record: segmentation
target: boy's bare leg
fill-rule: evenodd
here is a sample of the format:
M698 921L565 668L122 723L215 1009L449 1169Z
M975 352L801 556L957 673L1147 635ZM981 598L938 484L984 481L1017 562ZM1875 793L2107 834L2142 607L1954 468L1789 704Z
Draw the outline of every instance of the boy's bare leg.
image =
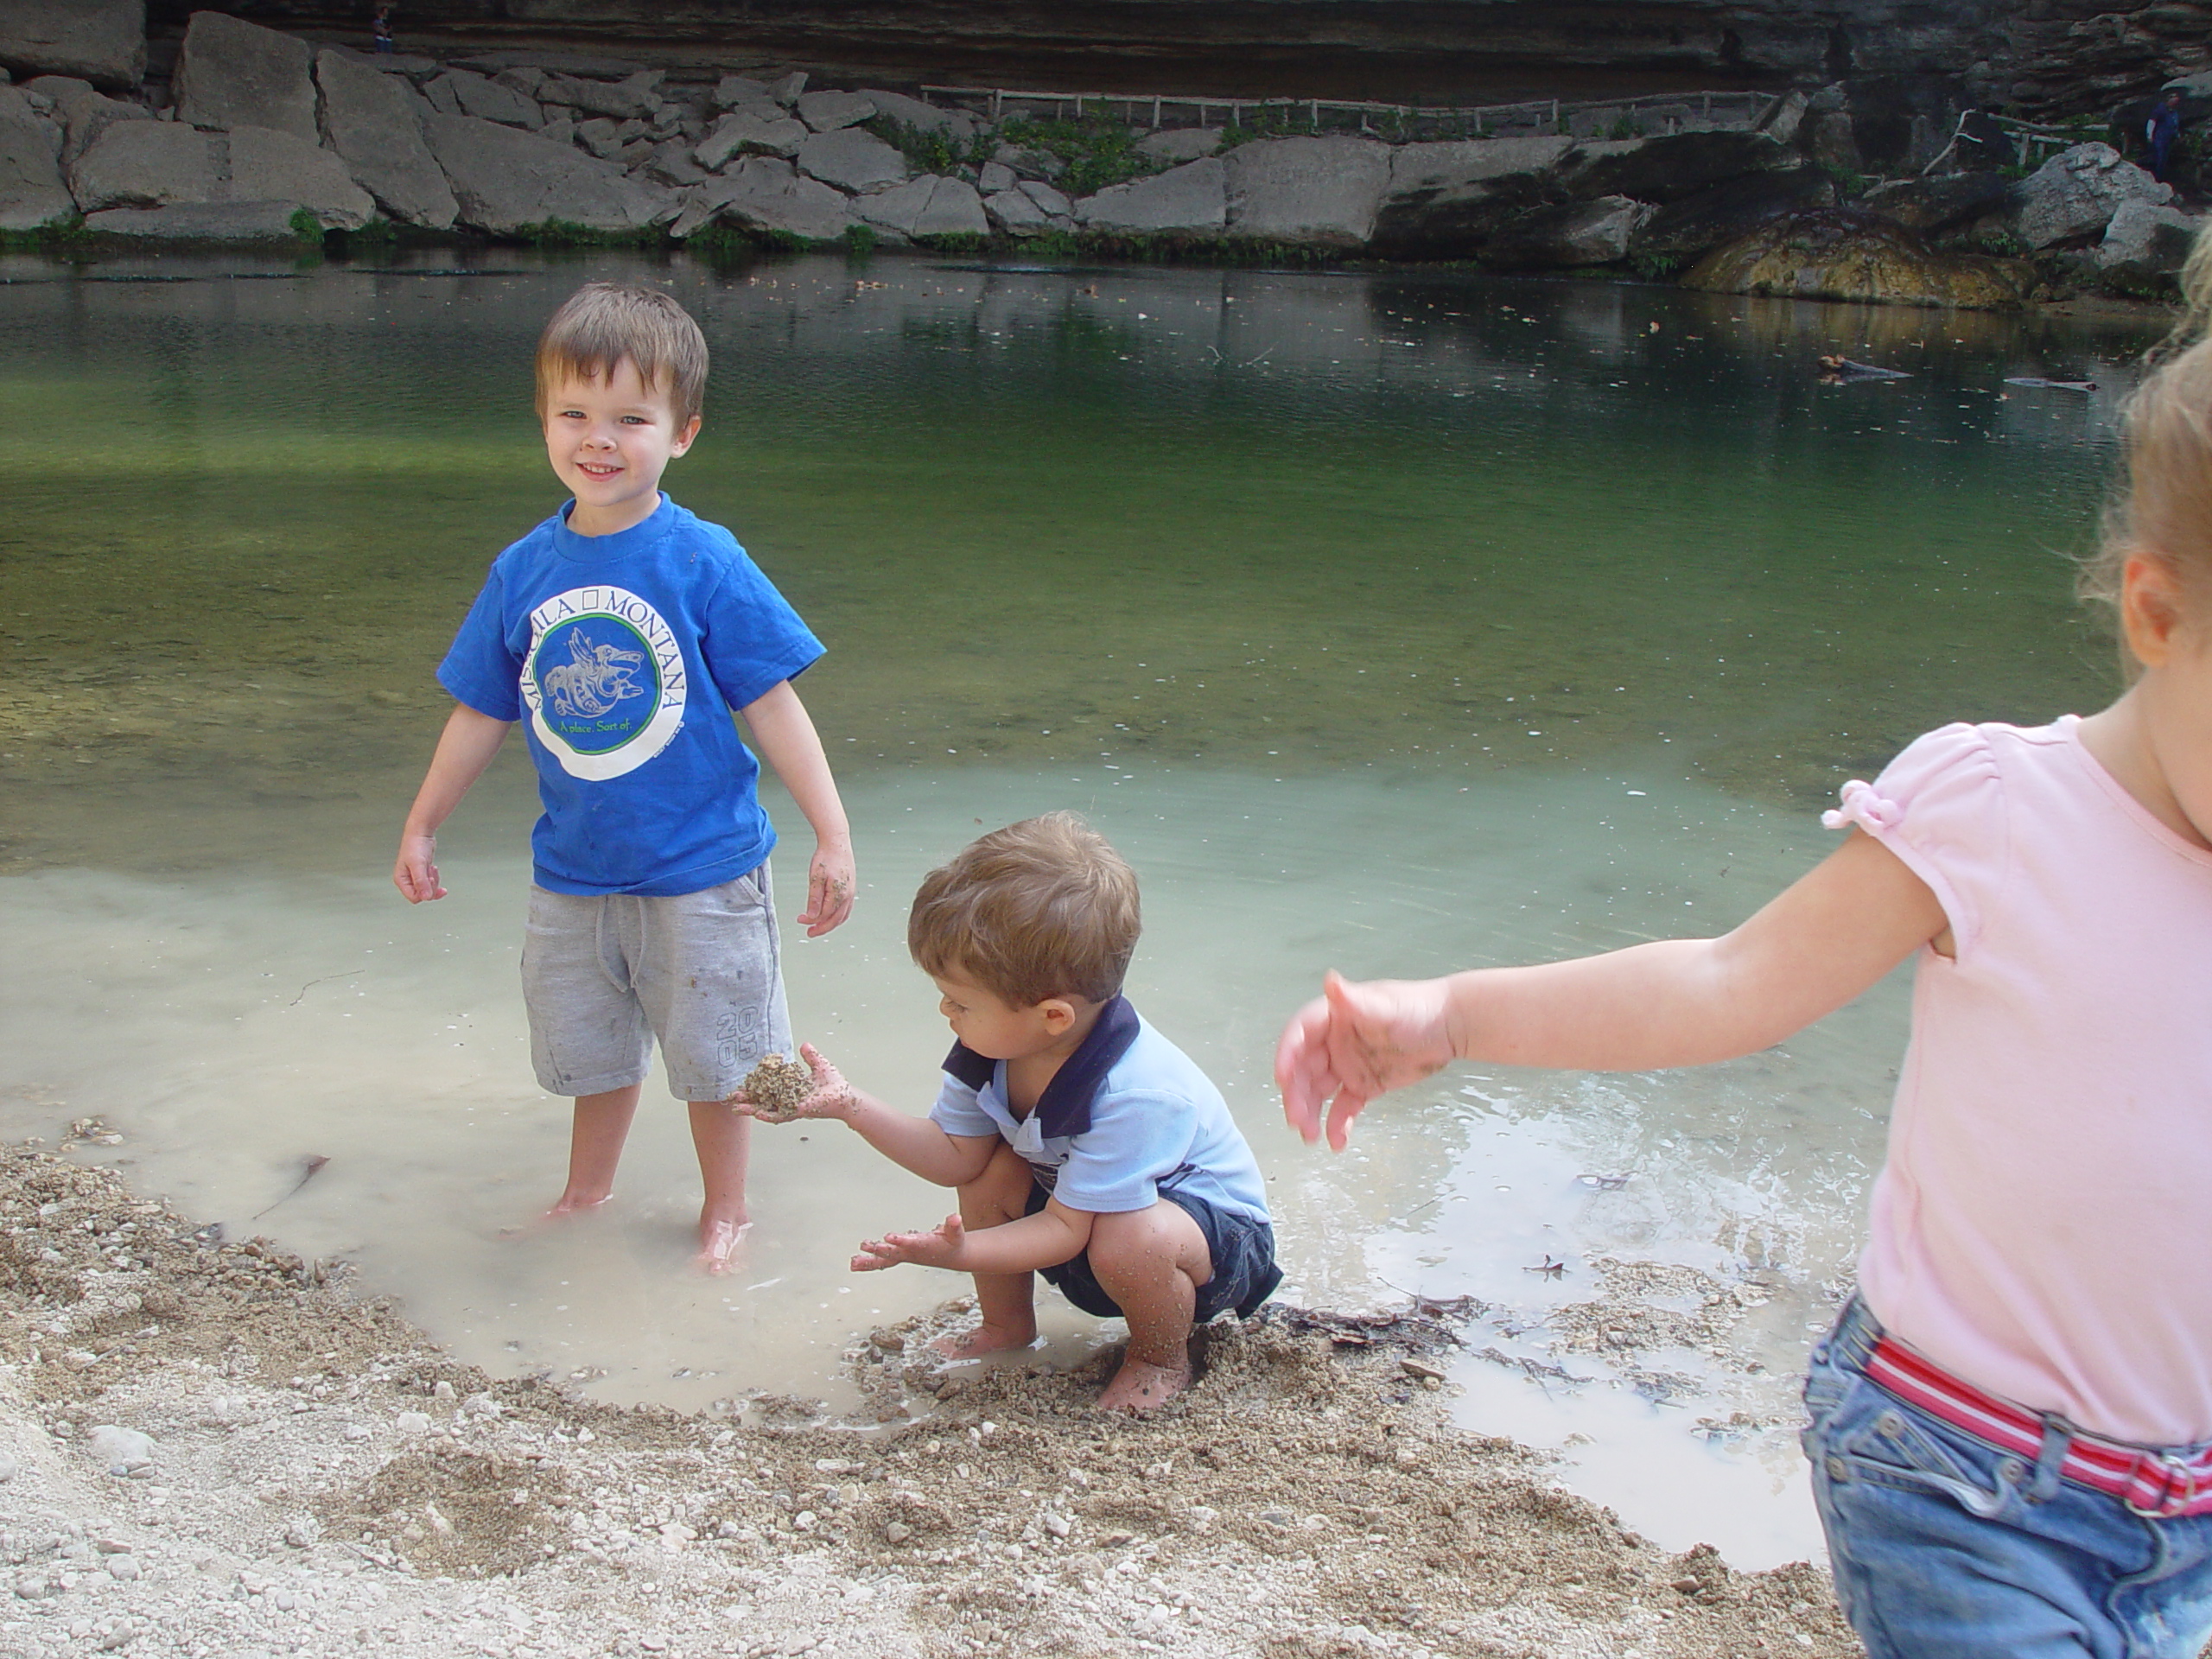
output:
M699 1224L696 1265L709 1274L726 1274L740 1265L741 1241L750 1224L746 1200L751 1119L734 1112L726 1102L690 1102L690 1127L702 1178L704 1197Z
M620 1154L639 1103L642 1084L575 1098L567 1188L545 1214L548 1218L556 1218L591 1211L608 1200Z
M1024 1272L1002 1274L973 1274L981 1323L969 1332L941 1338L932 1345L938 1354L954 1360L973 1359L991 1352L1025 1348L1035 1340L1037 1332L1033 1305L1033 1274ZM964 1230L972 1232L1021 1218L1035 1179L1028 1163L1001 1144L978 1179L957 1189L959 1211Z
M1088 1249L1093 1275L1123 1311L1131 1335L1123 1364L1099 1397L1100 1410L1140 1414L1153 1409L1189 1385L1192 1375L1189 1351L1197 1291L1213 1274L1206 1237L1186 1211L1162 1198L1145 1211L1096 1216Z

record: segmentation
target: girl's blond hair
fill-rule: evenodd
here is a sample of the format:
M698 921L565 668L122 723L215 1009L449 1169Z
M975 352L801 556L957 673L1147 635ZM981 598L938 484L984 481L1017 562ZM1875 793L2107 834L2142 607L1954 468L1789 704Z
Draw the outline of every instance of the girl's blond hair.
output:
M2151 355L2152 371L2129 400L2123 416L2124 476L2105 512L2100 547L2083 564L2078 585L2084 598L2118 610L2123 569L2129 559L2142 554L2165 563L2194 598L2212 590L2212 226L2199 232L2183 270L2183 312L2173 332ZM2123 661L2132 675L2135 665L2123 650Z

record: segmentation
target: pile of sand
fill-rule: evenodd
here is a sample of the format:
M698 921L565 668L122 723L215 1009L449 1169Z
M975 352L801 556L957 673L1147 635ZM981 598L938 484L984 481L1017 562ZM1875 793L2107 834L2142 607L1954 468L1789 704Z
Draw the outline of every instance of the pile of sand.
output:
M1347 1325L1292 1313L1208 1332L1199 1384L1150 1421L1107 1421L1089 1409L1114 1353L1071 1374L1017 1364L954 1382L918 1357L942 1313L874 1333L854 1354L868 1422L829 1422L806 1401L760 1400L731 1417L607 1408L543 1382L498 1382L444 1357L390 1308L351 1294L340 1275L256 1242L225 1243L128 1192L111 1174L26 1148L0 1154L0 1655L94 1650L248 1659L257 1654L741 1655L1186 1654L1194 1656L1855 1654L1822 1574L1803 1566L1743 1576L1703 1549L1670 1557L1554 1484L1538 1455L1452 1429L1424 1350L1450 1338L1433 1317Z

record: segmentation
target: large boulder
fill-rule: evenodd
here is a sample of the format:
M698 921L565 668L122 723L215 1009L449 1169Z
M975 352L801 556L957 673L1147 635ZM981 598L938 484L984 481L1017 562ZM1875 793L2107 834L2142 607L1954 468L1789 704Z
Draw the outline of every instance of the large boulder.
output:
M988 234L990 226L976 188L958 178L934 177L928 201L913 219L906 234L918 239L950 237L982 237Z
M1732 179L1660 207L1635 230L1628 249L1631 257L1640 260L1685 262L1725 242L1734 240L1774 219L1812 207L1834 205L1836 192L1832 176L1818 167L1802 166L1783 171L1755 173Z
M104 97L86 80L74 77L41 76L25 83L25 90L51 99L65 127L65 143L59 160L64 168L72 164L110 124L120 120L151 120L154 112L142 104Z
M1582 145L1580 154L1565 156L1560 166L1562 184L1570 194L1580 198L1619 195L1654 203L1672 202L1699 193L1725 181L1753 173L1783 169L1798 164L1797 152L1764 132L1705 130L1640 140Z
M1885 181L1867 190L1859 205L1923 234L1936 233L2004 209L2011 188L2002 175L1986 171L1921 178Z
M515 86L464 70L452 68L425 90L435 98L435 89L443 85L456 105L454 112L536 131L544 124L544 115L538 103Z
M677 215L680 204L666 188L632 179L620 167L525 131L474 118L432 113L423 119L424 137L451 184L459 208L458 221L496 235L511 235L553 220L603 232L641 232Z
M933 175L926 175L891 188L855 199L850 204L851 211L870 226L911 239L920 219L927 209L938 183L945 181ZM1035 215L1040 226L1044 220L1041 213Z
M744 110L725 116L699 142L692 153L698 164L710 172L721 170L733 156L741 154L766 154L788 159L795 156L810 131L801 121L783 115L779 106L770 105L777 113L769 117Z
M875 118L879 110L874 101L866 94L834 91L803 92L796 100L796 115L815 132L827 132L858 124Z
M1655 211L1649 204L1617 195L1535 208L1507 222L1485 245L1482 256L1484 264L1497 268L1519 270L1591 266L1615 263L1625 257L1636 232Z
M1932 251L1916 234L1888 220L1844 209L1821 209L1779 220L1711 252L1681 279L1683 287L1711 292L1767 295L1796 298L1979 308L2007 308L2021 302L2029 276L2003 261Z
M2098 265L2107 271L2122 267L2147 275L2171 276L2179 273L2206 219L2165 207L2133 200L2122 203L2113 214L2094 253Z
M0 84L0 231L23 231L67 219L76 208L65 181L45 128L38 120L22 90Z
M618 119L652 118L658 108L658 90L664 75L658 71L642 70L613 82L558 74L548 76L539 94L544 102L565 105L589 114Z
M963 145L973 139L978 128L976 118L963 111L944 109L903 94L869 88L860 93L874 105L875 116L918 133L941 133Z
M2015 234L2026 247L2041 250L2067 240L2101 234L2120 207L2130 200L2162 207L2172 200L2172 188L2154 179L2147 171L2123 160L2111 146L2095 143L2075 145L2056 155L2013 188L2008 220Z
M799 172L852 194L870 191L906 181L911 171L902 152L869 134L848 127L814 134L800 145L793 157Z
M982 198L982 204L990 225L1006 234L1018 238L1037 235L1054 227L1052 220L1022 189L1013 188L994 193Z
M325 229L357 230L368 222L377 206L371 194L354 181L344 161L334 152L276 130L239 124L228 131L228 180L226 194L234 202L285 200L311 211Z
M118 122L107 127L67 170L68 185L79 208L88 214L110 207L153 208L175 202L205 202L221 199L227 167L226 144L220 135L206 132L182 122Z
M288 200L260 201L218 201L179 203L156 209L116 208L90 214L84 219L84 229L97 234L168 243L281 243L297 239L291 219L299 205Z
M1163 173L1105 188L1073 204L1077 218L1090 230L1118 235L1132 234L1217 238L1224 232L1227 214L1226 165L1222 157L1206 157Z
M1554 186L1553 168L1575 145L1568 137L1533 137L1411 143L1392 150L1390 185L1378 209L1371 237L1376 251L1400 257L1463 257L1475 253L1507 219L1541 203Z
M328 147L343 160L355 181L370 193L388 217L398 222L442 229L454 224L459 208L449 183L426 143L410 93L398 77L386 74L346 54L326 48L316 58L315 73L322 92L321 117Z
M126 90L137 85L145 72L144 0L0 0L0 67L20 77L51 74L79 77L95 85Z
M751 232L805 242L827 242L842 238L857 225L849 198L826 184L798 173L791 162L772 157L752 156L722 178L692 187L671 232L684 238L719 219Z
M315 87L311 78L314 52L302 40L213 11L193 13L177 62L174 85L179 120L203 128L226 129L244 124L291 132L312 143L319 141Z
M1230 236L1247 240L1347 249L1364 247L1373 232L1377 213L1390 181L1391 160L1389 147L1373 141L1339 137L1306 137L1248 143L1230 151L1225 160L1225 230Z
M1136 143L1136 149L1150 160L1161 166L1172 166L1217 153L1224 134L1220 128L1166 129L1151 133Z

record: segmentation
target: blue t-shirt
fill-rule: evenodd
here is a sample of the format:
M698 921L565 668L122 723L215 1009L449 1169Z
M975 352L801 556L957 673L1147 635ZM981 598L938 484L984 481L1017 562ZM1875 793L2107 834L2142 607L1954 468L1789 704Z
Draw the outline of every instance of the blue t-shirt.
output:
M955 1044L931 1120L950 1135L999 1136L1030 1164L1039 1180L1068 1208L1090 1213L1119 1213L1149 1208L1164 1192L1187 1191L1226 1210L1268 1221L1263 1178L1220 1092L1194 1062L1141 1019L1125 998L1108 1002L1091 1031L1045 1088L1035 1108L1023 1120L1014 1117L1006 1091L1005 1065Z
M731 715L817 661L824 649L728 532L663 498L652 517L619 534L586 537L569 529L565 507L500 554L438 671L439 681L458 701L496 720L524 721L544 810L531 836L537 881L566 894L683 895L745 875L766 858L776 836L754 793L759 766L737 735Z

